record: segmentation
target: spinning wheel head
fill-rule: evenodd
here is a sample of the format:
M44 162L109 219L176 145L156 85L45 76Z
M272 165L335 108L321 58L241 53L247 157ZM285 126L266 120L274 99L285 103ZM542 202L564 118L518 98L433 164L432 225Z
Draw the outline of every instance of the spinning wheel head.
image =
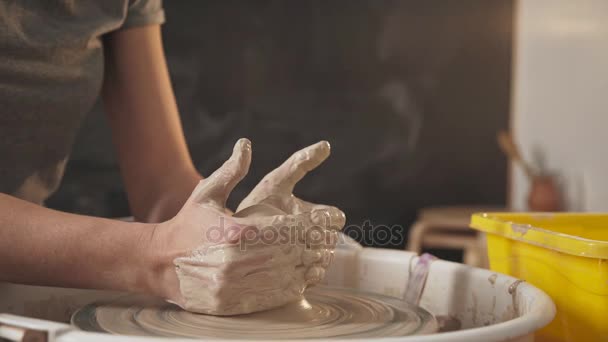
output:
M427 334L437 331L437 323L432 315L419 307L412 306L399 299L348 289L317 287L306 291L306 298L274 310L245 315L222 317L197 314L184 311L178 307L160 300L139 296L125 296L114 301L89 304L76 312L72 318L72 323L83 330L103 332L125 335L230 339L277 340L311 338L365 338Z

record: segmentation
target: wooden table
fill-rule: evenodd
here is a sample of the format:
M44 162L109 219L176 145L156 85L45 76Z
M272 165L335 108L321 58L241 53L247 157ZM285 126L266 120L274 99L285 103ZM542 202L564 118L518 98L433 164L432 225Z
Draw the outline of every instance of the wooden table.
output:
M463 249L463 262L466 264L479 267L487 267L487 256L484 237L473 230L469 228L470 219L472 214L479 212L498 212L507 210L503 207L487 206L446 206L442 207L431 207L420 210L417 221L411 226L408 237L407 250L419 253L425 248Z

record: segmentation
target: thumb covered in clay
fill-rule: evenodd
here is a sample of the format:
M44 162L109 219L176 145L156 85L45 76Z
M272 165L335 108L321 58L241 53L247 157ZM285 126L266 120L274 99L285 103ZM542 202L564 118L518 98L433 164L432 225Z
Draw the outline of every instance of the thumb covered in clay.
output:
M223 165L207 178L200 181L188 200L188 203L208 204L223 210L226 204L227 199L234 188L248 173L251 162L251 142L245 138L240 138L234 146L232 155Z

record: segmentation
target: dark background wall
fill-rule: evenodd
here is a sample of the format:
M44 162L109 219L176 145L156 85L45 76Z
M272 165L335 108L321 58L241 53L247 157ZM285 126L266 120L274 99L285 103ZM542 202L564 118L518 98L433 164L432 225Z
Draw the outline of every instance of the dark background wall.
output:
M235 141L240 137L249 137L253 143L254 153L251 174L235 191L231 201L233 205L265 174L296 150L324 138L332 143L332 157L298 186L297 194L306 199L337 205L347 213L349 224L360 224L366 220L376 224L409 226L420 207L444 204L503 204L505 200L506 164L495 143L495 132L508 126L513 1L460 0L456 1L432 0L390 1L368 0L300 1L208 1L165 1L167 22L163 27L166 54L187 138L195 163L204 175L208 175L227 158ZM98 107L84 122L61 188L48 202L50 207L101 216L128 216L128 208L114 159L108 129Z

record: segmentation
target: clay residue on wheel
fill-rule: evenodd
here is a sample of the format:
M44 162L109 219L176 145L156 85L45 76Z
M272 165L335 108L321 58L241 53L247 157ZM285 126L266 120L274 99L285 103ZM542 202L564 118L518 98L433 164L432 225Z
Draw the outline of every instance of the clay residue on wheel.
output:
M132 335L198 338L212 338L275 340L311 338L366 338L415 335L432 333L438 330L437 322L431 314L421 308L410 305L396 298L345 289L318 287L306 292L306 299L272 310L237 316L225 317L196 314L182 310L176 306L164 303L157 300L128 297L119 302L95 304L77 313L72 321L80 323L82 329L91 330L91 326L103 331L115 334Z

